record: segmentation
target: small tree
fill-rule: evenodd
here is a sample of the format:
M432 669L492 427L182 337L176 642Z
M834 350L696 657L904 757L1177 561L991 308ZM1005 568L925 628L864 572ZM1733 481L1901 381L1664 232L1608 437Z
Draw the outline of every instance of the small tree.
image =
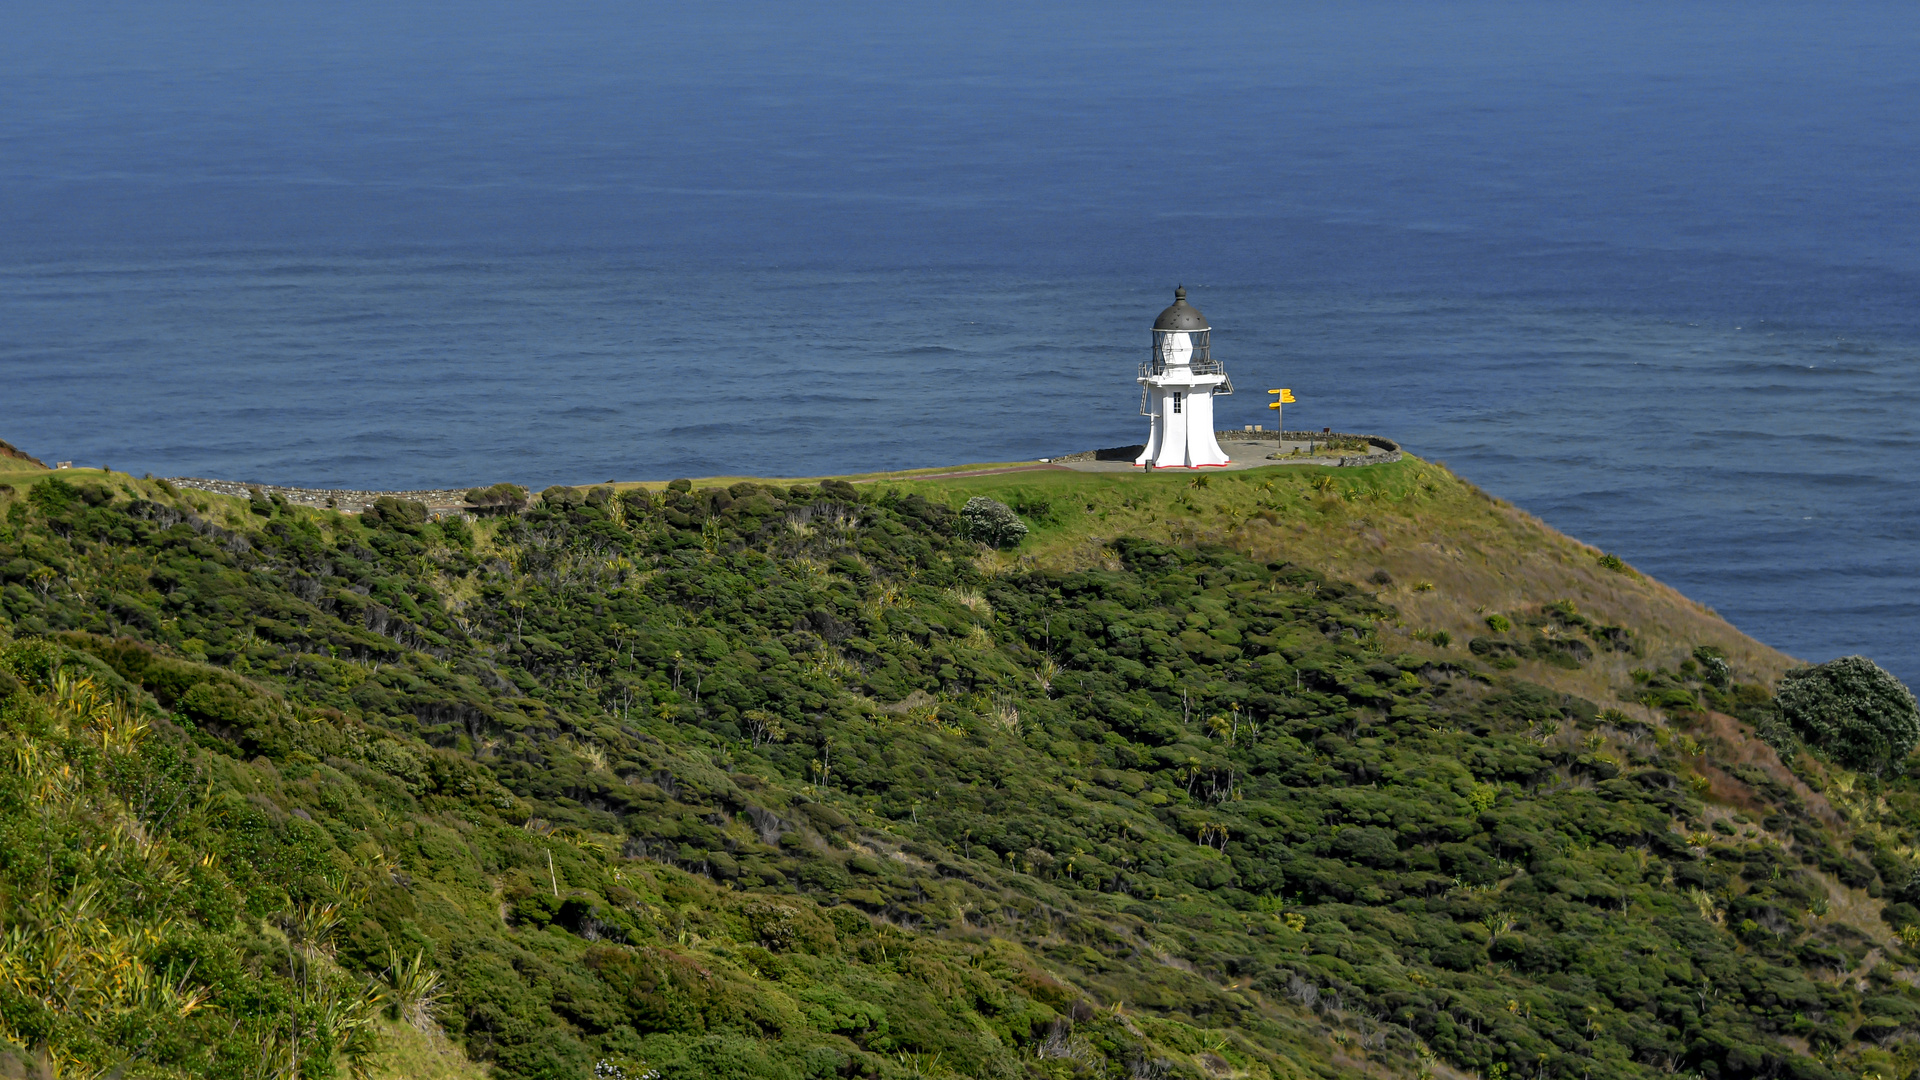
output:
M966 524L968 537L995 547L1011 547L1016 545L1027 535L1028 529L1009 507L995 500L982 496L974 496L962 507L961 516Z
M1851 656L1787 672L1780 683L1776 703L1781 715L1804 740L1849 768L1877 771L1904 758L1920 741L1920 710L1912 693L1896 678L1865 657Z

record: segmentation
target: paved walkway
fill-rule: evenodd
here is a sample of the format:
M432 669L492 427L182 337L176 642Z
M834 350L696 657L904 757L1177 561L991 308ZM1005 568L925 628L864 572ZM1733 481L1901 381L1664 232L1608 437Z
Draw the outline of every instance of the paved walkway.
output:
M1341 455L1287 457L1283 460L1273 460L1268 456L1276 453L1289 454L1296 450L1305 451L1309 444L1305 441L1235 441L1221 438L1218 443L1231 459L1230 464L1218 468L1228 471L1241 470L1280 464L1301 465L1336 466L1340 464ZM1059 463L1055 466L1081 472L1102 473L1143 472L1129 461L1083 460ZM1357 456L1351 452L1346 456Z

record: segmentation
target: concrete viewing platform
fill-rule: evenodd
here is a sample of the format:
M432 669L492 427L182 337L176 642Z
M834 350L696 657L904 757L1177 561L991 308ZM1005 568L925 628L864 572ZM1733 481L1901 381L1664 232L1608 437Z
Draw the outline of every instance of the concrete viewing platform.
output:
M1171 470L1201 472L1217 469L1229 471L1280 465L1351 467L1399 461L1402 451L1395 441L1378 436L1325 432L1266 432L1239 430L1217 430L1216 441L1232 460L1227 465ZM1042 459L1042 463L1081 472L1100 473L1146 471L1132 462L1144 451L1143 443Z

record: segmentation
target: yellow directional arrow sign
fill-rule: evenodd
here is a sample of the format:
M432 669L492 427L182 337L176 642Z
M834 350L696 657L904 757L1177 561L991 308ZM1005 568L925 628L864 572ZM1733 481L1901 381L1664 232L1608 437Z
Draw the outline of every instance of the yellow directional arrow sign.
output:
M1276 411L1276 430L1282 430L1284 426L1280 419L1283 414L1283 405L1287 403L1294 403L1295 399L1290 389L1283 388L1269 390L1268 393L1278 398L1267 406L1271 410Z

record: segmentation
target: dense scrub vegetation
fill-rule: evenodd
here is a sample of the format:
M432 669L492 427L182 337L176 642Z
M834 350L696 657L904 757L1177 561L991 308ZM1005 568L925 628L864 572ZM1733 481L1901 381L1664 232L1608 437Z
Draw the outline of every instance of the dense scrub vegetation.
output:
M1912 843L1920 786L1897 764L1855 775L1788 741L1785 767L1726 714L1779 729L1766 688L1742 682L1714 647L1640 668L1612 701L1590 701L1512 678L1516 655L1574 667L1636 648L1634 634L1547 596L1463 649L1385 632L1394 615L1370 589L1225 548L1112 538L1099 564L1068 572L986 558L958 509L975 490L954 483L946 500L842 483L641 491L551 489L526 511L443 521L391 500L358 518L123 481L75 484L52 478L5 488L0 539L0 1036L83 1075L338 1076L379 1068L380 1022L433 1024L502 1077L1290 1076L1471 1070L1502 1077L1910 1075L1920 1003L1909 982L1920 925Z

